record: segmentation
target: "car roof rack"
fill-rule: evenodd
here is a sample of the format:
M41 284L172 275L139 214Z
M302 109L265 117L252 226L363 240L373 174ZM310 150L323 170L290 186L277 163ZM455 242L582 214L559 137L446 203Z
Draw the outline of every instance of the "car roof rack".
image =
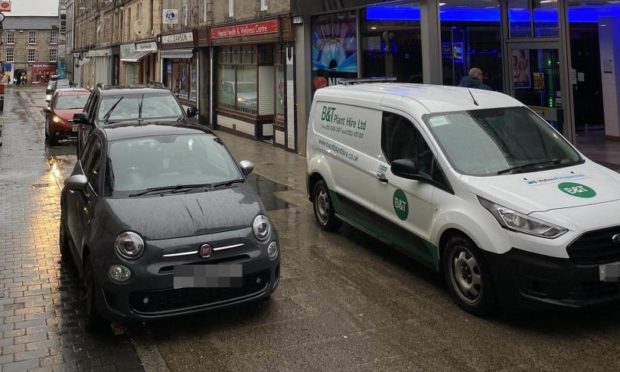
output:
M346 85L344 86L351 85L367 83L377 83L392 82L396 82L398 78L394 77L373 77L369 78L355 79L350 79L342 80L337 83L340 85Z

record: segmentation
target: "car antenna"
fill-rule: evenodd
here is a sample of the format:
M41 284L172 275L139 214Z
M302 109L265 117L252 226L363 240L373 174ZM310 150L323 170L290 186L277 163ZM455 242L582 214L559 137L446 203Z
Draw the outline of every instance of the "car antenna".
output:
M138 123L141 124L142 124L143 121L142 116L142 112L143 104L144 94L142 94L141 100L139 104L139 114Z
M470 89L468 89L469 92L473 101L476 106L480 106L479 105Z

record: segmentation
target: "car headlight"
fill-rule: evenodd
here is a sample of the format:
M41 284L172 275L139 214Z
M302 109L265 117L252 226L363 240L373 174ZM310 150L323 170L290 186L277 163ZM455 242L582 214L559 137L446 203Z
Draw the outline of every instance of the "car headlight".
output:
M54 115L52 119L53 122L57 124L62 123L65 121L61 118L55 115Z
M137 234L133 232L129 231L128 232L124 232L118 235L114 244L115 249L117 253L122 257L131 260L139 258L142 254L144 250L144 242L142 238Z
M271 225L268 218L263 215L259 215L255 217L252 226L255 237L260 241L263 241L268 239L270 235L271 231Z
M482 206L489 211L504 228L526 234L549 239L555 239L566 233L568 230L564 228L545 222L515 211L492 202L481 197L478 198Z

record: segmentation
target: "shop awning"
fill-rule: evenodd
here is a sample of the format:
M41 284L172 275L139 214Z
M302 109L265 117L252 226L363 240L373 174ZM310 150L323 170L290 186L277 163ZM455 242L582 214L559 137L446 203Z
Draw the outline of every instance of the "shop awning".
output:
M162 59L190 59L193 57L193 53L192 49L172 49L170 50L162 50L160 51L160 55Z
M149 55L154 53L154 51L135 51L122 58L121 57L121 61L126 62L131 62L136 63L143 59L145 57Z

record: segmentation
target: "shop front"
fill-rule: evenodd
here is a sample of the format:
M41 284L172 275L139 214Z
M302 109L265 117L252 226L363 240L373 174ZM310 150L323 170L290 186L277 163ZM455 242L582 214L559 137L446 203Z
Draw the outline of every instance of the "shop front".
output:
M85 52L80 63L81 77L81 86L91 89L98 84L108 85L112 84L113 68L112 48L105 48L103 49L96 49Z
M294 71L293 46L294 38L290 17L279 17L260 21L234 24L210 28L209 33L214 56L214 64L212 72L214 89L213 104L217 126L221 128L263 140L271 140L276 145L295 150L295 128L294 113L295 109L294 90Z
M157 81L157 59L155 55L157 51L157 44L155 41L147 42L124 44L120 46L120 60L121 64L120 73L120 83L125 85L146 84L150 82Z
M35 63L30 65L30 75L32 84L46 84L50 80L51 76L57 74L57 67L56 63Z
M162 83L173 92L184 106L192 106L196 107L198 102L198 56L195 52L194 31L181 32L183 33L166 34L160 35L160 51Z

